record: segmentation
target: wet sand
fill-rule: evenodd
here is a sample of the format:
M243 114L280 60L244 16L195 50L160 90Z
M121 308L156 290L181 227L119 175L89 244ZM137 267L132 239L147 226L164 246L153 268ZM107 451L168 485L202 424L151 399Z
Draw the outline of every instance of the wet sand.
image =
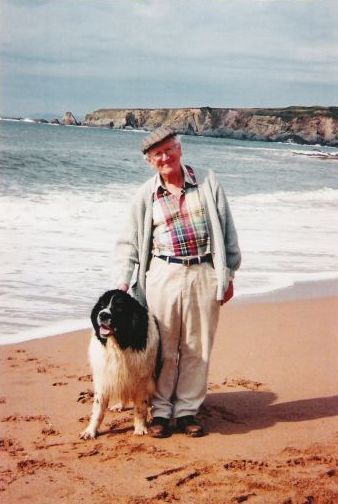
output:
M301 504L338 503L338 395L338 297L323 297L269 302L245 303L229 303L223 307L211 363L208 395L200 413L208 433L204 438L192 439L176 432L168 440L133 436L131 410L107 413L97 439L90 441L79 440L79 433L84 427L91 409L92 385L87 358L89 331L82 331L1 347L1 385L0 400L1 456L0 480L2 502L67 503L149 503L172 502L195 503L230 503L235 502Z

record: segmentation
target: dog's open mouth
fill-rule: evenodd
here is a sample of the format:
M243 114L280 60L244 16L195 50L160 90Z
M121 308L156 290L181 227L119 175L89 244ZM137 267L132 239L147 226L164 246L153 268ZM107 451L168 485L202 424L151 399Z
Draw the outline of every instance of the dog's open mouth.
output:
M101 336L106 338L111 335L113 335L113 330L108 325L102 324L101 324L99 328Z

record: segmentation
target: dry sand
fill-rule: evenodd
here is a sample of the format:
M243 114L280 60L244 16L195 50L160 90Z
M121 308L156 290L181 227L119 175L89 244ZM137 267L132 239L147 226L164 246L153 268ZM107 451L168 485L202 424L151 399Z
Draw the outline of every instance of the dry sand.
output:
M172 502L195 503L272 503L325 504L338 502L338 445L337 346L338 298L326 298L250 304L228 304L223 308L211 365L208 395L200 414L208 431L207 436L193 440L175 432L171 438L160 440L132 435L132 411L116 413L108 412L97 440L83 441L78 438L90 414L92 391L91 377L86 357L89 331L83 331L1 347L1 425L1 466L0 473L2 502L67 503L149 503Z

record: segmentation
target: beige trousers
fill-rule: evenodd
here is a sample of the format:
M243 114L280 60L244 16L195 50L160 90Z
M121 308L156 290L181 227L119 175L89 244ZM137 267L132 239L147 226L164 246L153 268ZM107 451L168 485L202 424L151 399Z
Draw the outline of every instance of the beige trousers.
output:
M175 418L187 415L195 415L206 396L209 360L218 321L220 305L216 300L216 291L217 287L216 276L213 266L209 263L205 263L189 266L167 263L161 259L152 258L146 281L146 295L148 307L157 320L161 338L162 365L157 383L157 389L152 402L154 417Z

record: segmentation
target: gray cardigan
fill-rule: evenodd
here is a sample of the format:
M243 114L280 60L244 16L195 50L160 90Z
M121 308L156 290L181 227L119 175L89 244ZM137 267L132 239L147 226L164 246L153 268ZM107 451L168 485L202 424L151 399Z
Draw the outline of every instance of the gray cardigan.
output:
M133 198L128 224L116 244L116 259L118 264L119 278L118 283L125 283L130 285L132 295L142 304L146 305L145 291L146 273L151 258L152 242L152 218L153 198L154 176L141 186ZM200 177L198 171L194 170L197 180L202 204L205 208L208 227L210 235L210 243L213 262L217 277L217 300L222 300L228 286L229 278L234 276L234 271L240 267L241 256L234 224L229 206L222 187L217 181L213 172L209 171L203 182L199 183Z

